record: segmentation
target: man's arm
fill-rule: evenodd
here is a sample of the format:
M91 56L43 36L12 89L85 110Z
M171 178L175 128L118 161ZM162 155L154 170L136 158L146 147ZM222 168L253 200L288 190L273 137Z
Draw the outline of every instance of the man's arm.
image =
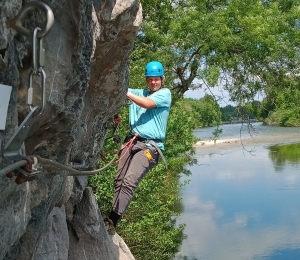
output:
M138 96L132 93L128 92L127 92L126 96L135 103L139 106L147 109L156 107L156 105L152 99L151 98Z

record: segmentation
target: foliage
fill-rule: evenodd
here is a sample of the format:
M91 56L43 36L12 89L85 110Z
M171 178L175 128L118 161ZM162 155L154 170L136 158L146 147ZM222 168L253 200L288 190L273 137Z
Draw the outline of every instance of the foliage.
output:
M143 68L147 61L157 58L165 64L167 77L166 85L176 91L177 95L182 96L187 89L203 88L208 89L215 87L229 91L232 101L236 102L238 105L251 102L257 93L261 93L268 99L268 103L276 103L278 94L283 90L291 88L295 83L299 86L297 75L299 75L299 45L300 41L299 0L275 0L271 1L251 0L206 0L202 1L196 0L175 1L165 0L142 0L144 20L139 34L136 41L131 63L131 72L135 75L131 82L142 82Z
M201 117L200 121L202 121L204 126L218 125L221 124L221 115L220 108L218 104L215 99L211 96L206 94L204 97L199 100L200 101L200 105Z
M257 117L259 121L263 121L269 116L270 112L270 111L274 110L276 106L275 105L274 101L268 98L264 98L258 107L256 111L256 117Z
M164 164L160 161L158 165L154 169L150 171L137 188L134 198L118 227L118 232L126 242L136 259L150 260L156 260L172 259L183 239L183 225L177 227L172 217L179 214L175 206L179 202L178 192L180 188L178 181L180 174L185 172L183 166L191 160L191 156L193 152L192 146L195 141L192 131L195 127L195 122L189 111L185 110L181 100L172 105L171 111L168 123L167 136L165 144L166 150L164 154L168 162L168 170L165 169ZM92 186L99 204L102 214L108 214L110 210L113 196L113 182L116 169L116 165L99 174L89 178L89 185ZM109 138L104 148L110 150L114 148L112 143ZM124 137L127 132L127 127L124 123L120 131ZM124 108L121 114L122 119L128 115L128 109Z
M206 94L204 97L199 99L200 100L190 99L186 99L183 101L185 105L185 106L193 115L197 127L210 126L217 125L221 124L221 113L219 105L211 95Z
M194 79L204 80L211 86L215 86L221 77L226 78L224 82L229 90L235 95L234 99L249 98L267 82L278 80L288 71L297 69L298 60L297 49L299 45L299 31L295 30L298 17L298 7L299 1L289 1L289 6L281 1L272 1L248 0L242 1L212 0L200 1L196 0L180 1L175 2L166 0L162 1L143 0L144 22L141 29L142 33L138 36L135 52L147 49L142 58L158 57L162 58L169 70L174 72L175 76L179 81L176 87L182 93L192 86ZM133 61L137 58L134 53ZM200 82L197 86L204 85Z
M271 124L285 126L300 126L300 109L299 105L300 95L300 90L297 84L293 87L284 89L280 92L277 95L274 99L277 100L272 102L269 98L263 100L262 104L258 110L258 114L267 124Z
M222 115L222 122L230 122L234 119L238 118L238 113L236 107L231 105L226 105L228 106L222 107L220 108Z

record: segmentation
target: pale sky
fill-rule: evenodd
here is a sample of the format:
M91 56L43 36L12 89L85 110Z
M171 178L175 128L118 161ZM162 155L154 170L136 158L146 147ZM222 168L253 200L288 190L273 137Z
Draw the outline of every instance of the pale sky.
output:
M189 90L184 93L184 97L187 98L199 99L203 97L206 93L210 95L214 95L218 102L221 107L226 107L224 106L230 105L235 106L235 103L229 101L229 93L226 91L222 89L220 89L216 87L217 88L211 88L211 92L207 90L202 89L190 90ZM255 95L255 100L257 100L261 101L263 99L263 95L262 93Z
M234 105L234 103L230 102L229 99L229 94L228 92L223 90L219 90L218 88L211 88L211 90L213 94L218 101L219 105L222 107L224 107L228 105ZM184 97L187 98L199 99L203 97L204 97L205 94L207 94L211 95L211 92L207 90L206 91L202 89L197 89L195 90L189 90L184 93Z

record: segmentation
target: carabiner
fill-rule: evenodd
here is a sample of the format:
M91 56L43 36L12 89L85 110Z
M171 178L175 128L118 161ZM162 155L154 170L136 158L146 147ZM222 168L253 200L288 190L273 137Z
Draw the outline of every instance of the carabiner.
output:
M38 59L37 50L37 35L38 31L42 30L38 27L37 26L34 30L33 35L33 70L35 74L38 70L38 66L37 63L38 65L37 57ZM40 43L39 47L40 49L44 47Z
M44 53L45 51L43 47L43 38L39 39L37 37L38 31L42 30L38 27L37 26L34 30L33 35L33 68L29 76L29 85L27 93L27 103L29 106L31 112L33 108L32 103L33 105L33 94L34 90L32 84L33 86L33 76L41 76L42 78L42 104L40 112L40 116L44 111L45 105L45 90L46 74L42 67L43 65L44 67ZM39 41L39 51L37 48L37 41Z
M45 71L41 68L38 69L40 70L36 73L33 71L31 71L29 78L29 86L27 94L27 103L29 106L31 112L35 106L31 106L33 105L33 94L34 90L32 84L33 86L33 76L41 76L42 78L42 102L41 109L39 114L41 115L44 111L45 107L45 89L46 75Z

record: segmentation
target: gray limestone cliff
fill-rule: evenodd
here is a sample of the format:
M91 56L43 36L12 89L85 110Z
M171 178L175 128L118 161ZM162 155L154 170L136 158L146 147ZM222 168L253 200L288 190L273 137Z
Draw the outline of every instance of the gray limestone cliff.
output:
M49 33L44 37L46 54L44 69L46 73L46 104L44 113L36 119L26 139L23 154L30 155L35 154L65 164L76 159L84 159L89 169L94 169L98 162L109 123L125 102L125 94L127 90L129 77L128 61L133 47L133 43L142 19L142 12L140 0L44 0L54 13L55 21ZM66 171L54 170L40 172L34 180L17 185L13 179L8 178L4 175L0 176L0 260L68 260L87 260L134 259L123 240L117 235L112 237L107 234L93 192L87 185L87 177L69 177ZM12 92L10 98L5 130L0 130L0 169L9 165L2 154L6 143L29 112L26 102L29 75L32 69L32 41L8 26L8 21L16 16L26 2L21 0L0 0L0 84L12 86ZM33 11L23 21L23 26L31 30L41 24L45 18L43 12ZM34 102L41 103L41 94L35 89Z

